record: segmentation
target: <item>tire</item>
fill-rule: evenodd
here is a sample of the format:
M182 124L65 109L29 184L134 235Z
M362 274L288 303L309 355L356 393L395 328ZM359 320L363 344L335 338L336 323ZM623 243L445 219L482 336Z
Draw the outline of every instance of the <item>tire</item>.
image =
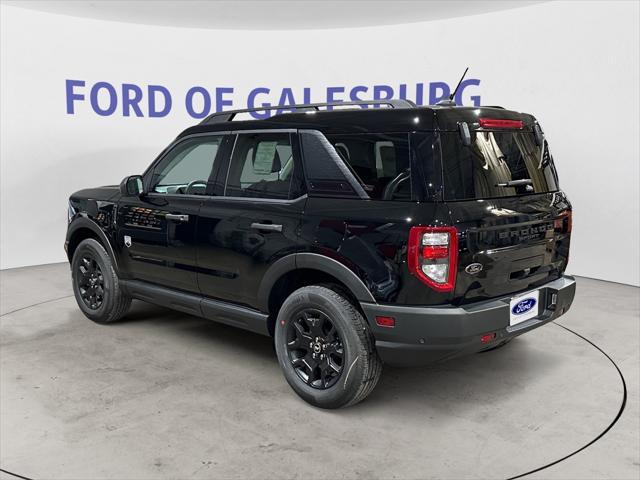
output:
M132 300L121 289L118 277L115 272L112 261L102 245L94 239L85 239L79 244L74 253L71 264L73 291L79 307L86 317L97 323L105 324L117 321L126 315Z
M382 363L375 350L374 342L366 321L356 307L342 295L324 286L308 286L296 290L286 299L279 312L274 335L276 353L285 378L294 391L304 400L317 407L331 409L351 406L365 399L373 390L381 376Z

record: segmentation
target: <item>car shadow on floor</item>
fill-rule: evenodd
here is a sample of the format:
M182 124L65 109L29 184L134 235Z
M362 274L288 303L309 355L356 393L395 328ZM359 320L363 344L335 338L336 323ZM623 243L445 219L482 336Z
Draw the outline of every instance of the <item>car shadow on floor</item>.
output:
M247 361L255 360L260 363L273 361L275 368L278 368L277 361L271 338L228 325L138 301L134 301L130 311L125 318L113 325L137 324L141 322L153 322L154 326L163 328L169 331L192 334L200 340L204 339L212 343L212 349L223 346L238 350L238 352L246 355Z
M381 380L369 398L358 407L341 411L345 415L359 414L369 411L379 410L382 406L392 404L400 408L411 408L421 404L429 404L431 409L445 411L449 414L469 408L477 408L479 404L491 405L501 398L509 397L528 388L531 383L551 372L556 372L562 363L571 359L559 350L557 343L576 342L555 325L551 324L530 333L537 339L518 338L501 348L493 351L452 359L446 362L418 368L396 368L385 366ZM122 325L152 322L156 328L163 328L168 334L191 335L200 342L211 342L211 356L217 358L216 350L223 348L234 352L234 357L268 370L270 376L275 380L284 382L275 354L271 338L200 318L136 301L128 317L116 325Z

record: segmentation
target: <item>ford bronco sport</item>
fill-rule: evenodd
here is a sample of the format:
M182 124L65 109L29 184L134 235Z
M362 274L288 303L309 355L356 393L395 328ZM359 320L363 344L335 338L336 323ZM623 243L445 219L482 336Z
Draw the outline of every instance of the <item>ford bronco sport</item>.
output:
M71 266L74 293L81 311L91 320L105 324L123 318L134 298L273 337L277 357L288 384L307 402L326 409L353 405L368 396L380 378L383 365L422 365L501 346L515 337L559 317L569 309L575 294L575 279L564 274L568 259L572 221L571 204L559 188L556 170L542 130L533 116L497 107L416 106L407 101L385 101L298 105L264 120L239 120L248 110L216 113L181 133L141 175L126 177L120 185L81 190L70 197L66 249Z

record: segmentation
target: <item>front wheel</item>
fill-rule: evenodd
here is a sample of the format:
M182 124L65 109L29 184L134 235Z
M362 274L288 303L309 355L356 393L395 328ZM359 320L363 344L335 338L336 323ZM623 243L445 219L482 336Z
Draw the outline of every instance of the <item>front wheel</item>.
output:
M113 267L112 261L102 245L94 239L85 239L79 244L74 253L71 264L73 288L74 294L79 307L85 316L97 323L109 323L120 319L127 313L132 299L125 294L120 286L118 277Z
M371 392L379 380L382 369L382 363L375 350L374 343L366 321L352 303L334 290L321 286L308 286L296 290L285 301L278 315L275 331L275 344L277 356L285 378L294 391L307 402L320 408L338 408L353 405L365 399Z

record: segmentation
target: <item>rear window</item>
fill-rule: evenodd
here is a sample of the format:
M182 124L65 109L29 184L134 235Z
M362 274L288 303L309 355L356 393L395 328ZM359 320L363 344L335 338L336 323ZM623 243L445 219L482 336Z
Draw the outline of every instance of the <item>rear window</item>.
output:
M457 200L515 196L558 191L557 175L546 143L543 151L536 143L534 134L530 132L516 132L478 131L471 133L471 146L465 146L457 132L442 132L441 143L444 187L444 198L450 200Z
M326 135L326 137L340 157L349 168L370 198L384 200L411 200L410 164L408 134L379 134L348 134Z

